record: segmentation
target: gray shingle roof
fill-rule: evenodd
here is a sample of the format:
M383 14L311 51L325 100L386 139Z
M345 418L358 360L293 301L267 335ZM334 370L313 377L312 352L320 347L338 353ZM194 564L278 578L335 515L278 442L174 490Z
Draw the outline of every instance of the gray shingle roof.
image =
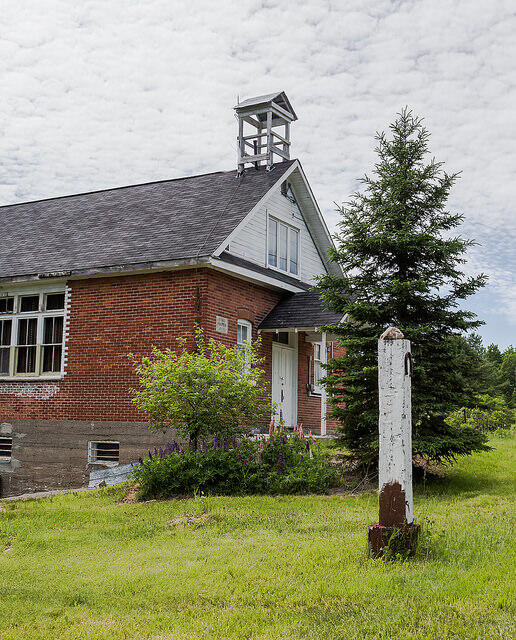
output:
M326 309L321 305L320 294L318 290L312 290L306 292L293 294L285 297L281 300L261 323L258 329L277 329L319 327L329 324L339 323L343 316Z
M224 251L220 254L219 259L225 262L227 262L236 266L240 266L260 274L272 277L283 282L297 287L301 289L310 289L310 284L301 281L288 275L272 269L258 265L242 258L228 253Z
M247 170L243 176L237 178L236 171L219 172L202 175L0 207L0 278L63 271L70 271L209 256L225 239L292 164L293 160L276 164L273 171L267 172L264 168Z

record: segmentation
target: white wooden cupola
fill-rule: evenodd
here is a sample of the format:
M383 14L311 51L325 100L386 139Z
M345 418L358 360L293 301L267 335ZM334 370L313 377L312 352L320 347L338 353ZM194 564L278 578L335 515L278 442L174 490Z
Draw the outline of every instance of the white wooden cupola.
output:
M247 165L252 165L257 169L262 162L266 163L267 170L272 169L275 155L282 160L290 160L290 125L297 117L285 93L278 92L247 99L239 103L234 107L238 121L238 172L242 173ZM276 129L280 127L284 128L281 135Z

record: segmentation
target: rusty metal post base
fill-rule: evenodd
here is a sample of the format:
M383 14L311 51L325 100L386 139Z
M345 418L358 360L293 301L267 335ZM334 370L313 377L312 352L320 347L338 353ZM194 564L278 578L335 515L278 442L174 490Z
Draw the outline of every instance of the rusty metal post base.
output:
M368 541L369 557L374 558L386 557L387 558L393 558L399 555L406 557L414 554L421 526L413 523L395 526L384 526L377 524L368 527Z

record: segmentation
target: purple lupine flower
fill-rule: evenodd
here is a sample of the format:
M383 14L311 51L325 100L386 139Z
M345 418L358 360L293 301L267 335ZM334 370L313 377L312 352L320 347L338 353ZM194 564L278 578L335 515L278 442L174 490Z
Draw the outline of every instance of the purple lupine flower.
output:
M308 439L306 442L306 447L305 445L306 451L308 451L310 450L310 442Z
M280 473L283 466L283 453L284 452L280 451L278 457L278 459L276 467L276 471L279 473Z
M283 435L282 440L282 441L285 445L286 443L287 445L288 439L286 435Z
M150 461L151 459L152 461L153 457L151 452L149 449L148 453Z
M304 461L304 456L301 454L300 453L301 460Z
M262 462L262 455L260 451L258 454L258 464L261 464Z
M139 463L142 464L143 464L143 460L141 456L140 456L138 460Z
M159 457L161 461L164 457L164 452L161 446L159 449Z

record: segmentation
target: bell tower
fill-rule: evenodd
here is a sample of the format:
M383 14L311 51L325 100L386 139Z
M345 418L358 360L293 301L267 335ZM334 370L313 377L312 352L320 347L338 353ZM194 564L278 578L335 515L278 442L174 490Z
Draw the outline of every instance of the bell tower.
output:
M266 163L267 170L272 170L275 155L283 160L290 160L290 125L297 117L285 93L279 92L247 99L239 103L234 107L238 121L238 174L242 173L247 165L252 164L257 169L262 162ZM280 126L284 128L281 135L277 130Z

